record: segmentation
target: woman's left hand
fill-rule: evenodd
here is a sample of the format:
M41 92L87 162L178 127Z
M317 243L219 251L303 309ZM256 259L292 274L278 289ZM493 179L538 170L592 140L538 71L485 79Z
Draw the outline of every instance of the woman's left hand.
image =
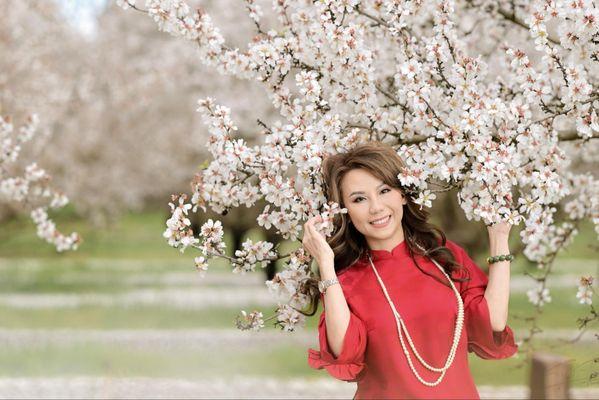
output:
M511 229L512 225L511 223L504 221L502 221L502 222L490 225L487 225L487 229L490 237L509 237L509 233Z

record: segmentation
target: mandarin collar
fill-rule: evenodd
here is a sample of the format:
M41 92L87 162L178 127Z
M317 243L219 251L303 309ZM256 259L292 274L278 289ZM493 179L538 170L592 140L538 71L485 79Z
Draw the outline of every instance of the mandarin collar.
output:
M371 254L373 261L387 259L397 258L402 256L409 255L409 251L408 249L407 242L404 238L404 240L395 246L391 251L385 250L377 250L371 249L367 250ZM365 259L368 260L367 254Z

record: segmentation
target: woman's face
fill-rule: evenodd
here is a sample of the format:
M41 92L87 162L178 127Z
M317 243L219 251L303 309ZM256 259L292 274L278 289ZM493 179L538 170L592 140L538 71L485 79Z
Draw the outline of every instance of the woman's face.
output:
M400 190L385 184L365 169L353 169L344 175L341 181L341 188L344 205L347 209L350 220L356 229L363 234L370 248L374 250L386 250L390 251L398 244L404 240L404 236L401 222L403 214L403 206L407 201ZM382 222L382 224L374 224L374 222Z

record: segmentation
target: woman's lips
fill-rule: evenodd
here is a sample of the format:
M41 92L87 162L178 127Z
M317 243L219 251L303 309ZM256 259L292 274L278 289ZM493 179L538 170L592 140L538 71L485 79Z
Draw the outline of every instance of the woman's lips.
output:
M371 222L370 221L370 225L371 225L376 228L383 228L389 225L391 217L392 216L387 216L387 219L385 223L379 224L375 224Z

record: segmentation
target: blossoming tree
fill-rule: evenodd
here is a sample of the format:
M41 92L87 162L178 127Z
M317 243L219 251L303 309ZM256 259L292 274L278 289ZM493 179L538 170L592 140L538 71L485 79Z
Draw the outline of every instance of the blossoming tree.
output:
M36 225L38 236L55 246L58 251L77 249L80 239L76 233L62 234L48 215L48 210L61 208L67 204L68 200L64 193L54 188L50 174L40 166L40 150L47 142L47 129L40 129L40 115L44 118L51 116L55 118L61 116L59 111L68 100L68 89L60 83L60 77L69 67L57 68L51 57L61 49L61 58L68 52L68 40L62 42L56 38L67 39L69 35L64 25L57 22L55 8L50 4L38 4L34 6L28 2L6 1L0 5L3 21L0 32L0 140L0 219L8 210L28 212ZM51 125L54 119L43 121ZM13 119L21 123L15 126ZM64 47L59 48L57 41Z
M55 224L48 216L48 209L55 209L63 207L68 203L67 197L61 192L51 187L51 177L46 171L38 166L35 161L28 164L22 176L13 175L14 165L20 154L22 146L34 138L38 123L38 117L34 114L20 128L15 129L10 117L0 117L0 199L7 202L16 203L25 208L29 209L31 218L36 225L38 236L56 247L57 251L72 250L77 249L80 239L77 233L65 235L58 231Z
M505 220L525 227L520 231L526 257L537 264L536 286L528 292L537 314L549 299L546 282L556 255L572 241L580 221L591 219L599 236L599 183L591 173L576 173L567 168L584 146L588 161L597 161L599 89L599 11L589 0L557 1L421 0L417 1L353 0L292 1L272 0L269 12L264 2L245 0L245 7L257 33L244 49L229 45L205 8L192 9L184 0L116 0L121 7L146 13L163 31L198 44L198 61L224 74L260 82L281 117L270 125L258 123L263 143L251 146L239 137L229 109L210 98L200 99L197 106L212 134L206 146L214 159L194 176L192 196L175 195L170 203L172 214L164 234L172 247L197 249L196 266L203 272L212 257L228 257L235 272L247 272L277 259L286 258L286 267L266 285L279 299L275 322L290 331L304 322L301 312L310 298L305 282L312 277L309 258L302 248L284 255L267 242L247 242L230 257L225 256L222 223L210 220L196 237L190 229L189 213L209 208L224 214L233 207L250 206L263 199L268 203L256 221L263 228L276 230L284 239L297 240L304 220L319 213L328 219L345 210L326 202L319 167L325 155L344 151L364 140L377 139L393 144L408 166L398 177L402 185L412 189L414 202L430 208L438 192L456 189L460 206L468 219L488 223ZM598 317L592 306L593 277L582 277L578 297L590 310L590 319ZM243 329L260 329L265 321L261 312L243 313L238 325ZM566 217L556 220L558 207ZM332 225L320 227L330 234ZM531 325L529 340L537 330Z
M215 79L219 74L195 63L195 47L193 43L173 40L156 30L151 19L132 19L112 2L97 17L95 35L85 37L61 14L60 3L29 0L4 0L0 5L3 22L0 28L0 114L10 114L15 121L26 121L30 110L35 110L41 120L37 135L14 165L15 169L25 169L25 161L33 159L52 176L54 186L60 188L72 200L74 213L97 226L118 218L124 212L158 204L164 209L163 198L188 186L189 174L209 153L203 146L209 135L199 116L193 112L198 93L217 90L225 101L235 100L236 110L240 111L239 126L248 128L256 123L254 112L259 112L267 123L276 113L266 96L262 96L259 82L228 77L220 80ZM20 203L0 199L0 221L22 211ZM239 35L252 31L252 23L248 22L245 27L237 22L236 27L242 26ZM241 9L229 17L232 24L246 13ZM240 92L252 94L239 98L235 96Z

